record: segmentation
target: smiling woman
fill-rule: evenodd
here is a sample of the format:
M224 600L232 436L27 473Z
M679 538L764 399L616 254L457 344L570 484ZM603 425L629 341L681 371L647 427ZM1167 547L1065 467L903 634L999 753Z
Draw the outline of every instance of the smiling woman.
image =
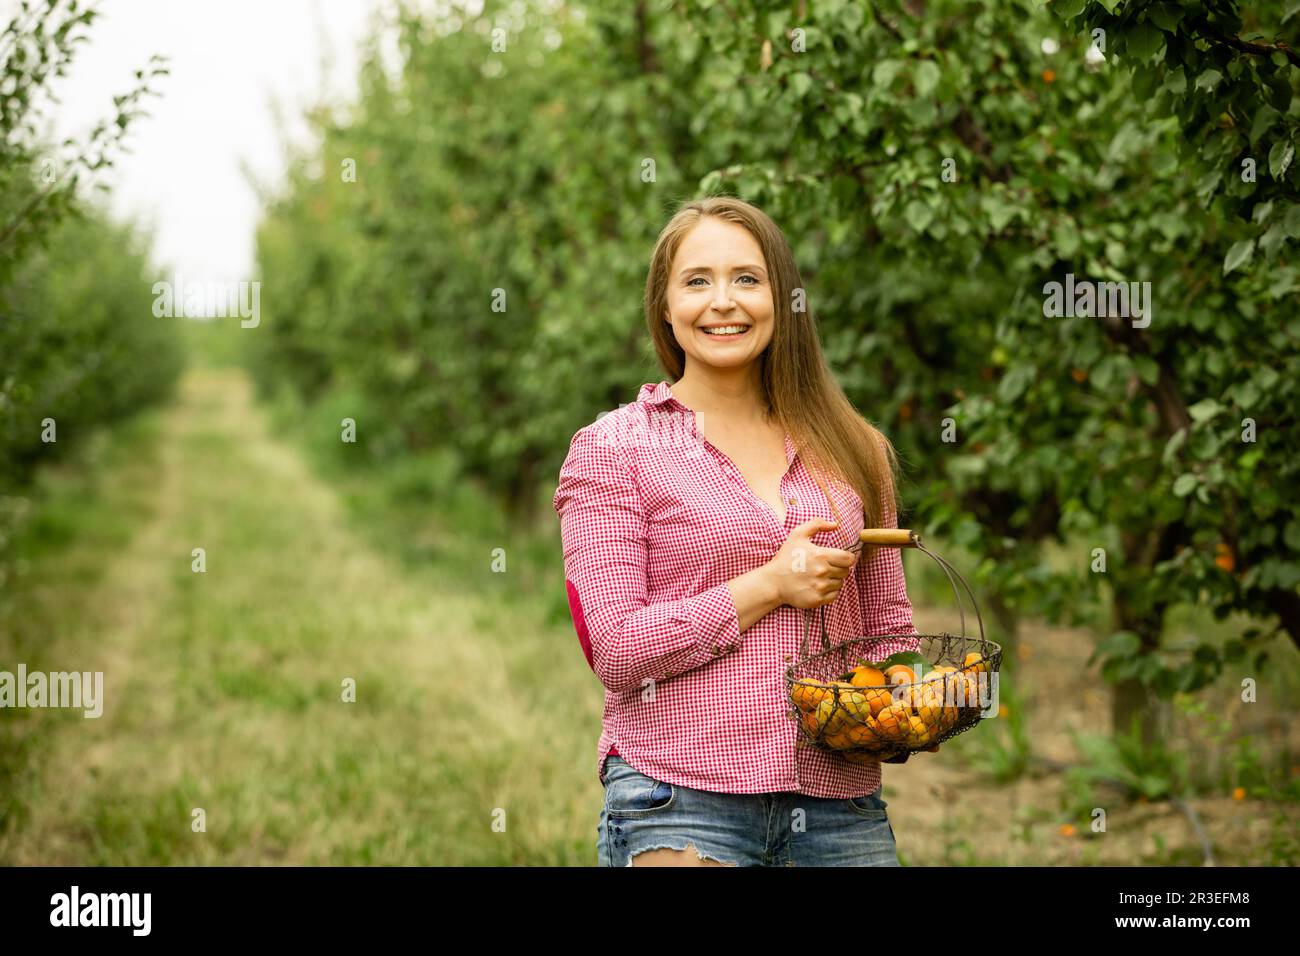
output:
M605 712L596 768L606 789L598 827L598 851L604 865L898 865L892 830L885 812L878 763L854 764L815 748L796 750L797 728L787 719L782 670L798 651L806 609L824 607L832 638L881 634L878 657L918 647L898 549L850 551L863 527L896 527L895 459L890 443L851 406L826 366L788 242L768 216L739 199L716 197L688 203L666 225L653 252L645 296L646 317L661 364L672 380L643 384L636 400L578 430L562 468L553 504L560 517L569 605L587 660L605 688ZM768 822L794 816L806 824L788 833Z

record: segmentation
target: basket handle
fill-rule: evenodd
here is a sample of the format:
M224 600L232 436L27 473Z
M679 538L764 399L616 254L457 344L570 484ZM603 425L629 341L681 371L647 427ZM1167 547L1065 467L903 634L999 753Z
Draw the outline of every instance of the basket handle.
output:
M868 529L864 528L859 533L859 546L866 544L877 546L906 548L911 547L919 547L921 543L921 537L916 532L909 529L877 528Z
M935 560L946 575L952 588L961 620L961 636L964 641L966 635L965 606L957 586L959 580L968 597L976 616L981 642L986 640L982 617L973 591L963 576L943 558L922 545L919 534L909 529L863 529L859 534L860 540L847 550L858 551L866 544L887 547L914 547ZM800 661L809 657L809 641L812 617L815 612L820 611L821 640L823 651L831 649L825 623L825 604L815 609L806 609L804 631L800 653Z

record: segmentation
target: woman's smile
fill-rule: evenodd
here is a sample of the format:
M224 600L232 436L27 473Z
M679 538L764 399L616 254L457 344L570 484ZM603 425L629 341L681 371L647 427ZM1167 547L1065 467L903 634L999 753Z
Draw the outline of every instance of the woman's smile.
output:
M700 331L709 338L725 341L737 340L750 332L753 326L737 323L726 326L715 326L701 327Z

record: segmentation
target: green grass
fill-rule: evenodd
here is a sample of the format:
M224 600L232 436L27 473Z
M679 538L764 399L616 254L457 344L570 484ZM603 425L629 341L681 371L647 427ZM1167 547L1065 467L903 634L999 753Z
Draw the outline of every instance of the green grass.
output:
M272 439L240 372L212 366L189 374L176 406L117 432L98 460L47 475L38 512L16 546L28 569L10 595L0 645L0 660L35 668L104 670L106 712L98 721L54 709L5 712L0 718L1 864L592 864L600 790L593 767L601 696L566 621L550 629L536 625L543 613L507 574L491 577L479 539L442 536L438 561L403 561L400 547L381 551L356 523L377 514L384 497L366 498L354 512L286 444ZM206 551L206 572L191 571L193 548ZM355 681L356 703L343 701L344 681ZM195 810L205 814L206 832L191 829Z

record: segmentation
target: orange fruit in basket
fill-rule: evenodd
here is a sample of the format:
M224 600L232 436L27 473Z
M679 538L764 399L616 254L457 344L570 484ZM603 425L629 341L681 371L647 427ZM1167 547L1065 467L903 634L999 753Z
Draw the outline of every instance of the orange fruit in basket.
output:
M851 681L856 687L882 687L887 684L887 680L883 672L875 668L862 665L854 669Z
M855 746L853 742L850 738L847 730L842 730L836 733L826 735L823 739L823 743L832 748L838 750L848 750Z
M868 706L872 717L877 716L881 710L890 705L894 702L890 691L883 689L873 689L865 692L866 700Z
M910 715L902 704L895 702L882 709L875 719L880 731L881 738L887 743L902 742L909 724Z
M919 694L920 702L915 713L928 728L938 728L942 713L941 692L936 688L929 686L924 686Z
M826 699L814 709L802 714L802 724L808 735L816 739L825 732L834 708L834 700Z
M880 741L877 731L868 724L863 724L851 726L844 732L853 747L875 747L879 745Z
M963 674L963 678L966 686L966 697L965 706L969 708L976 708L980 706L979 675L972 673Z
M990 676L986 673L965 673L967 685L967 707L974 708L982 708L986 703L991 701L992 691Z
M912 715L908 718L909 722L903 741L910 747L920 747L928 744L933 735L930 729L919 716Z
M791 699L798 708L805 713L814 710L825 699L833 693L823 682L810 678L805 678L795 682L791 692Z
M958 705L949 703L942 706L939 726L942 731L948 730L956 726L960 719L960 710Z
M990 666L987 660L978 652L970 652L966 656L962 670L973 668L977 671L987 673L989 672Z
M888 668L883 672L886 679L891 685L910 684L916 682L916 675L912 668L902 664L897 664Z
M895 702L901 702L910 714L919 714L922 708L930 701L935 698L935 694L924 684L904 685L894 696Z
M966 706L968 687L966 679L961 673L953 672L944 675L944 679L940 688L941 704L946 707L961 707Z

